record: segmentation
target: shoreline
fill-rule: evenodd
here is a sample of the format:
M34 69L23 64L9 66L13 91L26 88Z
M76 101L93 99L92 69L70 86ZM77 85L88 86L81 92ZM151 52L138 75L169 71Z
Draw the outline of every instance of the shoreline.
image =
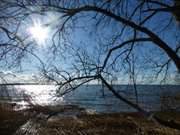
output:
M101 135L112 135L116 134L127 135L142 135L140 134L149 135L153 134L160 135L179 135L179 130L174 129L166 127L156 124L152 121L147 119L137 112L130 112L108 113L89 113L84 110L86 109L73 105L67 106L55 106L57 107L48 106L44 107L40 106L36 106L32 109L23 110L19 111L7 110L0 110L1 115L0 116L0 123L1 127L0 132L1 135L10 135L15 133L15 135L21 135L25 133L25 135L37 134L42 135L50 135L48 134L54 135L58 134L77 135L85 134L86 135L94 134ZM180 123L180 112L156 112L156 114L166 120L171 120L173 119ZM82 113L77 113L80 111ZM31 131L28 130L31 129Z
M20 135L26 131L24 127L33 129L27 135L37 134L42 135L55 135L59 134L68 135L111 135L119 134L124 135L173 135L179 135L180 131L175 129L170 128L159 125L150 120L145 119L145 118L137 113L111 113L109 114L87 114L75 116L54 116L45 121L41 118L43 117L38 117L38 121L37 119L31 119L18 130L15 135Z

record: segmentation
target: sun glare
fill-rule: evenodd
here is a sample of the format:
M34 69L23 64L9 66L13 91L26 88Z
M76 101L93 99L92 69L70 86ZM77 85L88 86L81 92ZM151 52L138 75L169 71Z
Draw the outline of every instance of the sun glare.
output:
M38 22L34 22L33 26L29 28L29 32L34 40L36 41L38 45L44 45L46 40L47 40L49 31L49 28L44 26L42 26L44 25L39 22L41 21L36 21Z

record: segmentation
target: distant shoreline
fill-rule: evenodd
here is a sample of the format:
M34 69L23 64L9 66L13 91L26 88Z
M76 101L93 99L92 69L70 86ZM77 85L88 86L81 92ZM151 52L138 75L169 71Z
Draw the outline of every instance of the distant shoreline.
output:
M0 86L7 85L60 85L62 84L58 84L48 83L50 84L46 83L48 84L42 83L0 83ZM180 84L135 84L138 86L146 86L144 85L149 86L172 86L170 85L175 86L180 86ZM130 86L134 84L112 84L115 86L119 85L124 86ZM102 85L100 84L87 84L92 86L93 85ZM83 85L86 86L86 84Z
M0 84L0 86L5 85L56 85L54 84L45 84L41 83L43 84L39 83L7 83L3 84Z

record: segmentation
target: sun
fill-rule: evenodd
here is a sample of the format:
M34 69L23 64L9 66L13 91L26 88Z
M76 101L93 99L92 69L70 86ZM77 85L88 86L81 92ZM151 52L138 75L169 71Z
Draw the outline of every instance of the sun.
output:
M43 24L39 21L35 21L31 27L29 28L29 32L32 38L36 41L38 45L44 45L45 44L47 39L48 39L49 29L48 27L43 26Z

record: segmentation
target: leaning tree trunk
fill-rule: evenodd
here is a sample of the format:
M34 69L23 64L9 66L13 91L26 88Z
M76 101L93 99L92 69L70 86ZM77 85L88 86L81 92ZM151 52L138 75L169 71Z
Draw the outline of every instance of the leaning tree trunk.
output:
M130 101L122 96L117 92L116 91L104 78L100 75L100 79L101 79L103 84L105 84L105 85L108 89L109 91L113 93L115 97L129 105L135 109L139 112L143 114L144 116L149 118L150 116L152 120L164 126L172 128L179 130L180 130L180 124L174 121L172 121L164 120L155 115L154 115L151 113L147 111L142 108L137 104L136 104L131 101Z
M174 5L174 6L178 8L174 10L173 13L175 17L177 22L180 24L180 0L175 0Z

